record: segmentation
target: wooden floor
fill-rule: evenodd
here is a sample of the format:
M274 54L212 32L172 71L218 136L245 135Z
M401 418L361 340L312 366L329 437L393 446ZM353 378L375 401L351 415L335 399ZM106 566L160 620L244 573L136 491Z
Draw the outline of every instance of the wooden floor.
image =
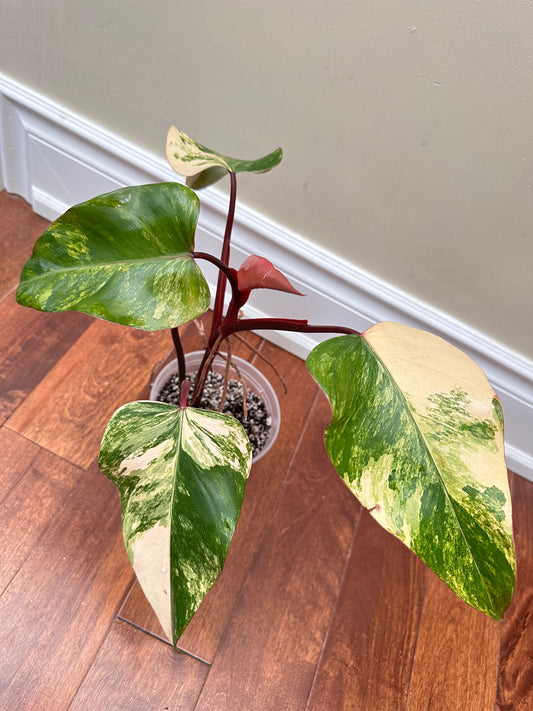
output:
M122 543L118 494L95 465L102 430L115 407L140 396L155 362L165 357L171 346L168 333L144 334L77 314L41 314L18 306L13 298L20 270L45 224L21 199L0 192L0 399L0 524L0 706L1 710L89 711L286 710L335 711L340 708L379 711L533 709L533 484L512 475L519 577L514 601L503 622L492 621L460 601L400 543L381 529L353 498L330 465L321 436L330 413L327 402L299 359L256 338L255 342L264 356L274 358L289 387L287 396L275 378L282 409L281 434L273 449L253 467L239 524L223 572L180 640L180 655L166 641L133 576ZM190 348L200 339L194 327L187 327L184 338ZM269 373L268 366L241 346L239 351Z

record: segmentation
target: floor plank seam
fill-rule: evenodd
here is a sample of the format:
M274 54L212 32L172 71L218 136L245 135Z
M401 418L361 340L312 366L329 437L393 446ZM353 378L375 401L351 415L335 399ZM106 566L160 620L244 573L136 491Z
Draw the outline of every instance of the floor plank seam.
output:
M2 497L1 501L3 502L19 484L21 480L25 477L28 471L34 466L36 461L39 456L41 448L39 449L32 458L18 479L12 483L12 485L2 491ZM5 425L1 425L0 429L9 429L10 432L14 432L14 430L5 427ZM34 445L38 447L39 446L24 437L25 441L31 442ZM17 436L23 437L23 436L16 433Z
M283 485L287 482L286 476L291 470L294 462L297 456L298 451L306 429L306 423L304 423L298 437L289 461L287 465L285 474L280 484L280 486L273 504L274 506L278 501L278 500L281 495ZM309 412L311 412L315 406L317 401L320 396L321 391L318 385L316 387L316 392L310 407L309 408Z
M33 549L29 549L26 555L11 578L8 583L0 593L1 598L15 580L20 572L25 566L30 558L33 551L37 548L53 526L55 522L62 514L69 501L74 495L79 482L78 482L68 494L53 516L49 519L47 524L41 531L39 535L35 540ZM24 476L31 467L36 465L35 463L39 456L40 452L39 451L23 475ZM66 460L63 460L72 466L76 466ZM84 471L82 468L77 467L80 471L80 473ZM44 451L49 452L44 448L40 448ZM55 453L51 453L56 457Z
M316 683L318 675L332 629L335 617L351 558L355 545L364 507L361 506L357 514L357 519L355 524L349 551L347 555L336 598L332 608L329 621L320 654L318 658L313 677L309 690L305 711L308 710Z
M11 427L8 419L2 426L11 432L19 436L37 447L42 451L50 454L82 472L86 472L97 463L97 458L96 456L86 468L76 463L62 455L46 447L32 439L23 433L19 432ZM33 464L38 457L41 452L38 452L33 462ZM23 400L19 407L23 404Z
M107 630L107 633L102 637L101 642L97 649L96 649L92 658L88 663L84 674L74 692L67 706L66 711L70 709L75 701L77 696L94 666L99 654L106 643L115 621L118 617L118 615L112 618ZM131 587L131 584L128 588L128 591Z
M499 711L500 706L499 703L500 679L501 668L502 654L502 644L503 624L503 620L500 623L500 643L498 649L498 659L495 683L494 710L495 711Z
M85 674L80 680L80 682L74 692L66 710L70 709L75 700L87 677L90 673L102 649L106 643L114 625L117 619L120 619L118 612L111 618L108 626L106 634L102 637L101 642L87 666ZM131 582L127 586L121 598L116 607L117 611L121 610L135 582L135 577L132 573Z
M22 563L13 574L9 580L5 585L0 591L0 597L1 599L5 592L6 593L9 588L22 568L26 561L29 555L30 554L27 555Z
M165 638L152 632L137 624L127 619L119 614L116 619L129 625L135 629L163 643L170 648L174 649L174 646ZM198 656L197 656L190 652L177 646L175 649L180 654L186 655L211 668L211 663L210 663Z
M142 626L135 623L119 614L117 614L116 619L127 624L135 629L140 631L149 636L163 643L168 646L172 647L172 644L168 640L161 636L155 633L148 630Z
M421 629L421 625L427 601L428 579L428 572L426 569L424 597L418 621L418 625L411 666L409 678L409 682L407 686L405 698L406 700L406 710L409 706L409 699L411 691L411 687L415 668L415 664L418 651L418 645Z
M211 668L212 664L206 660L178 646L177 645L176 650L179 654L183 654L197 661L210 668ZM167 643L171 646L169 642L167 642Z

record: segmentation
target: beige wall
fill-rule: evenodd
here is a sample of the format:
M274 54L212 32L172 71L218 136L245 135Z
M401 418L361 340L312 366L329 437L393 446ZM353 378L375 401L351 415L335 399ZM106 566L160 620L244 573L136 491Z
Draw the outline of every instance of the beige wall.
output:
M280 145L286 154L282 165L268 176L242 178L239 195L245 203L373 273L533 357L533 235L532 170L533 4L528 0L414 0L403 2L296 0L245 1L113 0L3 0L0 6L0 70L145 148L162 154L167 127L173 122L208 146L243 158L255 157Z

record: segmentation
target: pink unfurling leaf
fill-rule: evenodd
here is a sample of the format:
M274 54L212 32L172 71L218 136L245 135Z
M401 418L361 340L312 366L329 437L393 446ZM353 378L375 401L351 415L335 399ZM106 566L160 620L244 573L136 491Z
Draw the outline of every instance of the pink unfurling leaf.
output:
M278 290L298 295L303 295L292 286L286 277L277 269L266 258L255 255L250 255L242 264L237 273L238 287L240 291L248 291L258 288L265 288Z

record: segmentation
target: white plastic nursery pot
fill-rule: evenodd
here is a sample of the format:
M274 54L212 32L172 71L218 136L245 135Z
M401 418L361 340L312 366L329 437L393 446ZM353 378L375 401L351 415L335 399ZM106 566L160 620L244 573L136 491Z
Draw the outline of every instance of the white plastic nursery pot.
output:
M266 377L251 363L236 356L232 356L232 362L235 362L241 376L245 381L247 389L254 392L263 399L267 411L271 418L271 426L264 447L252 460L257 461L267 453L274 443L279 432L281 416L278 398L272 386ZM156 400L160 392L170 377L178 371L178 361L174 359L162 368L150 386L150 400ZM197 372L205 351L196 351L185 354L186 372ZM218 355L213 359L212 368L215 372L225 375L226 370L226 360ZM230 368L230 378L239 379L235 369Z

